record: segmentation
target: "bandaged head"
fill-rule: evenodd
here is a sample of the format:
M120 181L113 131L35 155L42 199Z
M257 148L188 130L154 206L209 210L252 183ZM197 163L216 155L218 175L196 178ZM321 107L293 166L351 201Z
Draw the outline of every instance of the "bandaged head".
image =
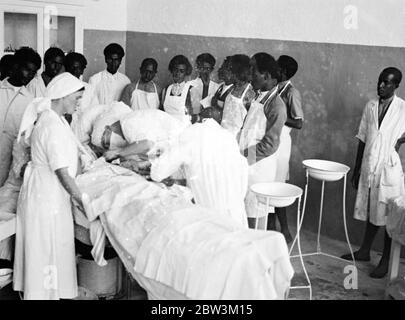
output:
M127 116L132 113L132 109L123 103L121 102L114 102L111 106L111 108L99 115L95 120L93 126L93 130L91 136L91 140L92 144L100 148L104 148L102 141L104 136L105 141L108 133L105 133L106 129L114 131L108 128L116 122L119 121ZM122 146L125 141L122 137L114 132L111 132L109 140L109 147L116 146Z

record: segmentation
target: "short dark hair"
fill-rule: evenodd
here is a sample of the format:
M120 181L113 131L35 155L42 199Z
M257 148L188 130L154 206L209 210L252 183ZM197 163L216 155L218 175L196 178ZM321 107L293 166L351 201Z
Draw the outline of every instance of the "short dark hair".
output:
M125 55L125 52L121 45L120 45L116 43L112 43L108 45L107 45L104 50L104 56L109 56L114 54L118 54L122 59Z
M65 54L60 48L56 47L51 47L45 52L44 57L44 62L48 61L55 58L56 57L61 57L63 58L63 62L64 64Z
M2 80L7 77L10 76L11 73L15 64L15 60L14 55L10 54L5 54L0 60L0 80Z
M14 62L18 65L22 65L28 62L34 64L39 70L41 67L42 61L40 55L33 49L29 47L22 47L14 52Z
M236 78L242 81L248 81L250 77L251 73L250 68L250 60L249 56L242 54L236 54L231 57L231 70L233 74L234 74Z
M191 75L192 71L192 67L188 59L183 55L177 55L170 60L168 68L171 73L173 72L175 66L182 64L184 64L186 67L186 75Z
M398 87L402 80L402 73L398 68L392 67L387 67L389 68L385 68L381 73L381 75L384 74L393 74L394 76L393 82L394 82Z
M267 72L271 74L271 76L279 81L281 80L280 72L279 71L279 67L276 60L275 61L274 57L269 54L264 52L259 52L261 53L256 53L252 58L256 63L257 68L259 72L263 74L265 72Z
M214 68L216 63L216 59L209 53L203 53L199 55L198 55L196 59L196 62L197 64L204 63L204 62L208 63Z
M65 68L68 69L69 69L71 65L75 62L79 62L84 68L87 66L87 61L84 55L81 54L76 52L71 52L65 56Z
M152 65L153 68L156 73L158 66L158 65L157 61L155 59L151 58L146 58L142 61L140 69L145 69L148 65Z
M278 59L277 62L281 71L284 71L287 77L287 80L291 79L296 73L298 70L298 64L296 60L293 57L285 55L281 55Z

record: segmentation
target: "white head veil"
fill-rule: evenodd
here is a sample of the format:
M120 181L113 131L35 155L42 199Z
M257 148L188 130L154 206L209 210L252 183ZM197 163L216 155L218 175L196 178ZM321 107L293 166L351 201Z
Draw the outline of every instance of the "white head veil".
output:
M38 117L42 112L51 108L51 101L54 100L60 99L76 92L84 87L84 83L69 73L64 72L51 80L46 89L45 93L45 97L36 98L28 105L23 115L17 139L18 142L24 132L25 134L25 141L29 144L29 139L34 128L34 124Z

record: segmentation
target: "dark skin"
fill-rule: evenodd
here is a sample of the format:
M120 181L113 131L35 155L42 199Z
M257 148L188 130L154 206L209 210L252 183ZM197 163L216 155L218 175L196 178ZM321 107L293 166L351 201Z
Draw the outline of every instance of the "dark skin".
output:
M373 224L369 221L367 221L366 229L361 247L358 251L354 252L354 256L357 261L370 261L370 252L373 241L380 227ZM377 90L380 100L385 100L390 98L394 95L398 85L395 80L395 75L390 73L381 73L378 80ZM389 260L392 241L387 232L385 230L384 243L384 247L382 257L377 267L372 272L370 276L374 278L382 278L387 274L389 265ZM361 165L363 158L365 146L365 142L359 141L355 165L351 181L353 187L357 190L361 173ZM395 148L398 153L400 147L405 141L405 139L399 139L396 144ZM347 254L342 256L343 259L351 260L351 254Z
M105 62L107 66L107 71L112 74L116 74L120 66L122 61L122 57L118 54L111 54L106 56L105 57Z
M43 80L45 84L46 87L52 79L56 76L64 72L65 71L64 64L64 57L60 56L57 56L52 58L45 61L44 64L45 69L43 73L41 75Z
M77 61L73 61L71 64L71 65L68 66L66 71L70 73L74 76L79 79L83 74L86 67L81 62Z
M210 79L210 78L213 68L214 67L207 62L198 62L197 65L198 74L203 83L203 94L202 96L203 98L207 96L208 94Z
M152 82L156 75L157 71L152 64L149 64L142 68L140 68L140 78L138 86L139 89L144 91L147 92L154 92L155 88ZM161 89L156 84L157 93L160 98L161 93Z
M38 66L30 62L26 62L21 65L17 65L14 72L12 74L8 80L8 82L12 85L16 87L19 87L28 85L30 81L34 78L38 70Z

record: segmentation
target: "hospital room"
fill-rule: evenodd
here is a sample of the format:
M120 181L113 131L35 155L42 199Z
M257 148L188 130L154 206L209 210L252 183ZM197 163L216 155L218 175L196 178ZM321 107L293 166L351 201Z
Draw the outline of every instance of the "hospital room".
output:
M405 79L405 8L401 0L283 0L0 0L0 199L0 301L33 300L97 300L180 301L209 301L223 307L222 314L251 315L257 301L282 300L405 300L405 235ZM148 304L148 314L166 315L168 310ZM200 309L193 314L214 314L216 310Z

